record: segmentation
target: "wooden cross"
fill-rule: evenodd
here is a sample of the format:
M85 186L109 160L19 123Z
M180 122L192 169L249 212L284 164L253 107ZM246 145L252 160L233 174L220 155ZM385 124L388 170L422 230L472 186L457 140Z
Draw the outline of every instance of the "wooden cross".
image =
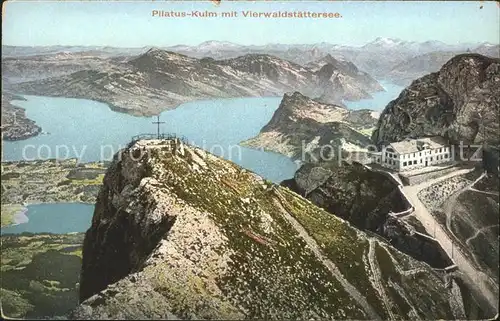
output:
M164 124L166 122L160 122L160 117L159 114L157 117L157 121L156 122L152 122L153 124L157 124L157 136L159 140L160 138L160 124Z

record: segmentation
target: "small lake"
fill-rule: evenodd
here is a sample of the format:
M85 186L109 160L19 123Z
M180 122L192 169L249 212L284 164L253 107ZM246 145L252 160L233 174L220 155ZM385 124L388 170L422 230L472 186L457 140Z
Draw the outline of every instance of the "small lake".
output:
M156 117L138 117L113 111L104 103L81 99L58 98L35 96L24 96L28 101L13 101L14 104L26 109L27 116L41 126L43 131L47 133L26 140L11 142L4 141L4 161L58 158L77 158L82 162L105 160L111 160L114 154L129 143L133 135L145 133L156 133L157 127L151 122L156 121ZM237 145L242 141L257 135L262 127L269 121L281 100L280 96L270 98L242 98L199 101L186 103L173 110L161 113L160 120L166 123L161 125L161 133L174 133L180 136L185 136L189 142L217 155L232 161L274 182L278 183L293 176L298 166L291 159L280 154L242 147Z
M25 232L36 233L51 232L49 233L61 234L75 232L84 232L90 227L94 209L94 205L79 203L55 203L51 204L40 204L28 205L26 215L29 221L15 225L1 228L1 234L19 234Z
M348 107L346 108L356 110L363 109L371 109L380 112L382 112L386 105L391 101L397 98L401 92L405 87L394 84L390 82L384 81L378 81L384 87L385 91L370 94L374 97L371 99L365 99L357 101L344 101L344 104Z

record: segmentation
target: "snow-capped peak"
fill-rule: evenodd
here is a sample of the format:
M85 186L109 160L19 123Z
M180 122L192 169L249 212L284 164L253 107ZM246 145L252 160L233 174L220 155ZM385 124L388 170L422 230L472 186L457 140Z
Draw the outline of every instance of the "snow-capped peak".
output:
M388 38L384 37L377 37L374 42L371 43L374 43L390 45L397 44L401 42L401 40L397 39Z
M378 48L384 48L384 49L397 47L400 46L404 46L412 43L399 39L395 38L379 37L374 40L374 41L368 43L363 47Z
M487 47L494 47L497 45L488 42L484 42L480 44L480 46Z
M202 43L200 43L197 47L198 50L207 50L222 49L235 48L240 46L237 44L225 41L220 41L212 40L210 41L206 41Z

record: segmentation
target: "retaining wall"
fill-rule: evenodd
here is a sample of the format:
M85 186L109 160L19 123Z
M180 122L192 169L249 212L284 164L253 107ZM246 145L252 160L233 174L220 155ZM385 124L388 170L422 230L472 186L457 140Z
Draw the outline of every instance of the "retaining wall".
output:
M404 185L416 185L426 181L434 179L452 172L456 170L457 170L456 164L452 166L443 169L439 169L434 171L424 173L416 175L410 175L412 176L401 174L400 173L400 177Z
M406 210L399 212L390 212L389 215L399 220L402 217L409 215L414 212L415 209L413 205L406 195L403 190L404 177L398 176L402 179L401 181L392 173L383 170L375 169L369 167L363 164L364 167L370 170L379 172L388 177L395 182L402 197L405 201L408 207ZM458 269L458 268L454 260L447 255L441 243L436 239L426 234L415 231L413 234L420 238L424 238L429 241L436 243L444 254L452 263L451 265L441 270L446 273L450 273ZM437 177L457 169L455 165L454 165L444 169L436 171L426 173L420 175L427 175L425 179L433 179L428 176L433 174Z
M393 217L398 218L403 217L410 214L414 211L414 207L410 200L409 200L405 194L402 189L403 187L402 182L397 175L383 170L375 169L369 167L365 165L364 166L364 167L370 170L378 172L388 177L396 184L399 191L407 206L407 209L403 211L399 212L390 212L389 215Z

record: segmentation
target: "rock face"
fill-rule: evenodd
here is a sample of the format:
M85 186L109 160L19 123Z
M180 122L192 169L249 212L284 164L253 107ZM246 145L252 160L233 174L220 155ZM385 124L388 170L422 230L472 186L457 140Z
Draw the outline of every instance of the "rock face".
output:
M25 110L22 108L12 105L11 100L25 100L21 97L7 93L2 93L2 139L9 141L21 140L36 136L43 130L32 120L26 117Z
M336 59L329 54L321 59L308 64L307 67L314 71L319 78L319 82L324 91L318 100L325 102L348 100L355 100L371 98L370 92L384 91L384 89L375 79L365 72L360 70L350 61Z
M346 151L355 148L361 148L371 143L369 138L361 133L360 130L372 128L376 123L376 113L366 110L350 111L339 106L320 103L297 92L289 94L285 94L278 108L269 122L261 130L259 135L242 143L243 145L258 148L262 148L280 153L297 160L307 162L319 159L336 159L341 154L342 150Z
M234 59L216 60L209 58L197 59L169 51L152 48L142 55L126 58L98 58L94 64L88 64L91 68L80 71L83 63L77 66L71 65L67 68L77 68L77 72L61 76L21 83L11 83L8 87L16 92L91 99L108 103L115 110L138 115L154 115L165 109L175 107L182 103L198 99L261 96L276 96L292 90L298 90L313 97L321 97L328 102L340 102L343 98L357 99L378 88L376 82L358 83L358 78L346 76L341 85L350 87L350 93L342 93L336 96L324 94L338 87L328 79L324 79L311 70L300 65L267 54L249 54ZM331 69L338 77L343 78L343 70Z
M398 98L388 104L381 115L377 127L372 136L372 140L378 144L402 140L407 137L417 137L439 135L446 137L453 143L463 142L468 143L476 143L487 142L495 146L499 142L498 135L500 96L500 59L491 58L476 54L463 54L455 57L450 60L437 72L428 75L416 80L400 94Z
M284 181L282 185L286 186L307 198L313 203L331 213L348 221L359 229L374 232L389 240L393 246L417 259L428 263L437 268L443 268L449 266L451 262L435 243L430 243L417 236L413 236L413 231L418 229L407 220L397 220L389 216L389 212L400 212L406 210L409 206L402 197L395 183L381 173L372 171L356 163L351 164L343 163L340 167L335 163L324 162L316 164L309 163L302 166L296 173L293 179Z
M254 174L235 165L175 139L166 141L138 141L116 156L107 172L100 192L91 226L85 235L80 291L81 305L71 314L71 318L125 318L238 319L245 318L330 319L334 318L377 319L422 318L426 319L455 318L450 299L456 299L445 287L440 277L426 264L416 261L396 250L386 243L357 230L344 221L325 212L286 188L271 184Z
M358 164L344 164L340 166L330 163L322 163L318 164L304 164L297 172L292 180L296 187L293 189L316 204L344 219L348 220L359 228L375 231L381 229L389 211L399 212L406 209L404 202L399 193L395 184L382 174L371 171ZM376 184L378 188L373 188Z

